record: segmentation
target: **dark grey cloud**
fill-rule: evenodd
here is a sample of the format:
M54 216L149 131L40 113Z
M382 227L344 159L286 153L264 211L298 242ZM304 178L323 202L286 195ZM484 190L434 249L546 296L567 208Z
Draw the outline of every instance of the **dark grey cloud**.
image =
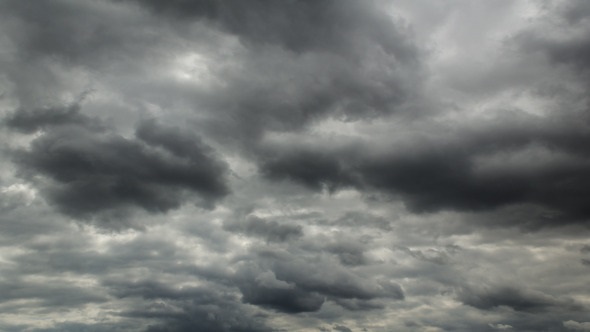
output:
M13 29L19 29L19 33L11 36L18 45L18 54L24 61L34 61L44 58L51 58L74 65L83 65L101 69L103 65L120 61L130 66L129 60L134 56L141 56L142 52L153 46L154 41L160 41L158 34L153 33L146 33L139 28L138 23L145 23L140 16L121 6L115 7L104 1L91 3L61 0L31 5L17 1L10 0L2 2L3 13L11 12L11 17L5 17L7 27Z
M299 287L294 283L287 282L283 280L278 280L274 274L270 271L264 272L256 276L254 271L250 271L246 270L241 273L241 277L244 281L239 286L243 295L242 300L247 303L263 306L290 313L307 312L319 311L326 298L317 292L309 292Z
M272 1L258 0L245 4L228 1L202 1L197 3L190 1L170 1L148 0L136 2L158 14L170 14L187 19L205 19L216 25L251 42L263 44L276 44L295 52L319 52L326 51L340 54L355 53L359 55L364 51L363 46L373 47L373 43L382 48L385 52L390 53L403 60L415 61L415 47L392 22L391 18L384 13L373 3L362 5L354 1L335 1L331 0L311 1L291 1L279 4Z
M335 302L335 303L349 311L371 311L375 310L384 309L386 306L382 300L368 300L350 299L346 299L336 298L331 300Z
M53 109L22 115L13 114L7 123L19 128L46 127L40 136L33 140L28 150L18 150L14 152L14 160L20 167L21 176L38 184L45 198L63 213L78 218L89 218L95 215L111 216L122 216L132 208L139 208L151 213L161 213L178 207L189 200L208 208L229 192L224 179L227 167L224 163L216 159L211 148L204 144L198 136L160 125L153 121L145 121L139 124L134 138L128 139L95 125L75 120L83 117L76 107L63 111L58 111L56 115L50 115ZM114 228L125 227L124 222L118 221L109 226ZM15 122L11 119L24 119Z
M347 186L353 185L354 177L347 169L345 163L327 153L319 151L297 151L289 150L283 155L278 155L269 160L265 161L261 166L261 173L266 177L272 180L290 179L300 183L313 190L321 190L325 188L332 191Z
M339 298L352 298L364 300L383 297L395 299L404 299L404 292L398 284L386 280L378 281L366 281L359 277L342 270L334 269L335 270L322 269L316 265L307 266L297 262L292 262L288 264L277 262L273 268L278 277L284 280L293 282L305 289L312 291L317 291L327 295Z
M80 103L76 103L69 106L63 107L56 107L41 109L35 109L31 110L27 109L20 109L8 115L5 120L5 125L13 129L26 133L32 133L41 129L45 129L54 126L70 124L77 124L82 125L91 123L91 120L80 113Z
M138 302L136 308L130 309L120 313L124 317L155 319L162 322L148 327L145 331L166 331L175 332L200 330L215 331L257 332L270 331L264 324L263 319L241 307L236 301L232 294L219 293L210 289L190 287L180 288L172 287L158 282L146 281L131 282L127 281L111 281L106 283L110 288L113 295L122 298L130 297L141 298L148 301Z
M366 264L367 260L364 254L365 249L362 245L358 243L350 242L344 240L344 241L332 243L327 245L327 251L331 252L337 255L340 261L344 265L352 265L350 266Z
M531 29L527 29L515 37L517 42L526 52L538 52L546 56L555 65L562 66L575 71L577 75L581 75L588 79L588 69L590 69L590 64L587 59L590 52L590 45L585 37L590 31L590 26L587 19L588 13L588 4L583 1L570 1L553 5L550 12L542 23L540 27L536 26ZM559 34L563 32L570 32L565 35Z
M492 310L504 306L516 311L527 312L550 312L554 310L583 311L586 309L583 306L570 299L566 300L553 297L539 292L511 287L497 287L495 288L474 290L465 288L460 290L458 296L459 300L466 304L482 310Z
M342 332L351 332L353 331L349 328L343 325L336 325L335 327L334 325L334 330Z
M401 198L409 209L416 212L429 212L447 209L463 211L489 210L508 205L529 203L538 204L561 214L560 218L547 222L555 224L570 220L586 222L589 212L583 199L589 179L587 142L590 132L582 125L576 125L573 119L552 118L543 120L531 115L506 113L488 123L477 124L475 128L453 128L451 135L442 132L440 128L427 127L423 130L435 130L439 135L433 140L421 141L410 148L403 147L377 152L371 152L370 142L365 142L363 147L356 146L338 150L324 150L316 147L290 148L273 159L263 160L260 167L262 174L272 180L287 179L301 184L313 190L346 188L377 189ZM526 159L527 149L537 149L548 154L560 153L566 156L563 161L545 160L533 165L524 160L513 166L493 165L494 159L508 158L521 154ZM486 155L489 159L490 166L486 165Z
M224 229L230 231L263 238L267 241L276 242L280 242L295 238L301 237L303 234L302 227L298 225L288 225L280 224L275 221L262 219L255 216L249 216L244 219L224 224Z
M277 278L288 283L292 283L310 292L317 292L326 296L330 296L338 298L367 300L377 298L404 299L404 292L398 284L389 280L369 280L347 270L340 265L327 261L323 261L307 262L302 258L283 253L275 255L261 253L265 259L269 259L269 267Z
M287 252L277 253L261 251L257 260L248 259L240 263L241 268L234 277L243 296L242 300L247 303L254 304L284 312L292 313L301 312L315 312L320 310L326 301L330 301L350 311L358 311L383 308L384 304L380 300L390 299L397 300L403 300L405 296L401 286L393 281L385 279L367 278L347 270L343 266L325 258L320 261L308 261Z
M271 1L256 1L246 4L224 1L187 2L183 1L136 1L141 6L147 8L157 16L185 19L189 22L203 22L239 39L241 45L237 49L239 67L232 64L220 66L220 85L214 90L196 94L193 102L199 112L204 108L216 113L200 124L219 140L229 141L246 151L257 150L255 142L267 132L278 131L297 131L320 119L331 118L347 119L351 121L377 117L402 111L402 105L418 93L422 71L421 52L409 36L409 30L384 13L373 2L361 5L354 1L294 1L278 4ZM379 70L379 64L388 67L387 71Z

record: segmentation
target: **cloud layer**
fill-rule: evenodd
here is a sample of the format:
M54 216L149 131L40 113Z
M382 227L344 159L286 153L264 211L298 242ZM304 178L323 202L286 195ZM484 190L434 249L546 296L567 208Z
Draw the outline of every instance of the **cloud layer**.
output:
M483 1L336 0L250 1L125 0L24 2L8 0L0 3L0 158L0 269L0 330L7 331L431 331L589 331L587 276L590 266L589 220L590 174L590 56L590 8L586 1Z

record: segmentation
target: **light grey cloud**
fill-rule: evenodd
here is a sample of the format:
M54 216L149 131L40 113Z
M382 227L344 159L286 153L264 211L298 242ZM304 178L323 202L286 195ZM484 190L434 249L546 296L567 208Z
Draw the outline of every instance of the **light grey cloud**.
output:
M570 330L585 331L586 331L590 330L590 324L587 322L579 322L571 320L570 320L563 322L564 327L565 327Z
M494 324L490 323L489 326L497 330L508 330L514 328L510 325L504 324Z

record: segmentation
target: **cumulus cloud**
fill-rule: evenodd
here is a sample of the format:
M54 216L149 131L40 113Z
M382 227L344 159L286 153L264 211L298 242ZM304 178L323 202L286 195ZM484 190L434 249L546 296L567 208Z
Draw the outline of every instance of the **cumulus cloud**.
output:
M243 295L243 302L264 306L291 313L319 311L325 300L325 298L317 292L309 292L302 289L294 283L278 280L272 271L266 271L257 276L243 276L246 280L240 285L240 289ZM242 273L249 274L247 271Z
M554 221L558 223L568 219L585 222L587 215L585 204L579 199L586 186L588 155L587 150L576 142L587 142L588 131L584 124L578 127L572 123L568 128L553 124L569 120L551 118L546 120L516 112L505 114L466 130L452 128L453 134L442 132L443 128L427 127L415 129L437 133L430 138L416 137L416 143L406 147L402 146L372 153L368 141L360 147L353 147L342 150L323 150L316 147L289 148L285 154L262 163L261 169L263 174L270 179L286 179L300 183L313 190L345 188L376 189L400 197L411 210L418 212L446 209L469 211L488 210L507 205L531 203L543 206L562 214L562 218ZM540 164L528 165L528 149L538 149ZM553 160L551 156L562 153L566 156L562 161ZM503 164L496 164L495 158L504 160ZM520 119L516 123L512 115ZM567 179L577 179L570 183ZM544 154L550 159L545 161Z
M19 117L16 112L7 122L17 128L33 128L30 126L48 126L31 144L30 149L14 151L14 159L21 168L20 172L24 178L35 182L40 174L41 193L62 212L70 216L86 218L103 213L120 214L133 207L137 207L152 213L163 212L178 207L194 193L202 200L202 205L208 207L229 192L224 180L225 164L215 159L210 148L202 143L198 136L180 133L177 129L163 127L153 121L141 122L136 131L135 138L129 139L103 129L98 125L79 123L74 119L84 118L74 106L63 112L57 111L57 115L51 115L53 110L38 111Z

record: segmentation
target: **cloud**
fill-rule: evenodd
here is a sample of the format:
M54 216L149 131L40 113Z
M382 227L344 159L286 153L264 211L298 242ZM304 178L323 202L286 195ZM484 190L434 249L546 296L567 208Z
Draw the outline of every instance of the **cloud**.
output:
M510 325L504 324L494 324L490 323L489 326L494 329L499 330L505 330L512 329L514 328Z
M56 332L60 331L67 332L93 331L94 332L121 331L125 331L130 328L132 328L132 325L127 323L102 323L94 324L72 323L56 323L53 327L45 328L39 328L33 329L30 331L39 332Z
M343 325L336 325L334 328L334 330L342 332L351 332L353 331L349 328Z
M387 231L391 230L391 220L370 213L359 211L347 211L337 218L333 220L321 220L320 223L324 225L329 225L343 227L348 227L355 228L360 226L365 227L374 227L382 230Z
M279 141L269 147L262 158L258 160L261 174L272 180L287 180L298 183L314 191L326 189L332 191L353 188L361 191L378 190L404 202L412 212L434 212L444 210L469 211L485 211L513 205L534 204L554 212L557 216L552 220L540 221L541 224L557 225L573 221L584 223L588 218L588 210L579 198L583 197L588 179L588 144L589 134L584 113L587 103L584 91L575 86L568 86L559 91L543 82L535 83L534 89L524 90L510 81L503 82L498 78L501 85L525 95L527 100L537 98L547 102L559 102L559 106L545 106L541 115L537 110L499 104L486 118L432 119L405 123L399 119L384 119L383 132L377 131L355 139L342 135L343 143L335 144L326 137L315 133L316 142ZM534 70L558 76L573 77L575 81L586 82L583 45L578 39L586 35L587 27L583 22L566 22L565 26L553 27L554 17L544 17L513 38L506 37L506 45L516 45L508 63L496 63L497 67L508 70L520 70L537 51L546 56L549 62L534 62ZM558 64L577 69L572 72L561 68ZM558 29L559 33L544 33L552 29ZM564 36L564 29L573 33ZM573 7L584 4L576 3L567 8ZM461 108L458 112L470 112Z
M149 326L145 331L155 332L166 331L174 332L189 331L194 331L195 328L210 331L235 331L254 332L271 331L264 324L260 318L254 316L245 308L237 304L231 295L222 294L203 288L190 287L177 289L157 282L143 281L133 282L115 281L107 283L115 296L122 298L126 297L141 298L147 301L139 301L135 307L119 314L123 317L157 319L160 323Z
M151 213L162 213L178 207L188 199L198 202L193 194L200 199L201 206L210 207L229 192L224 179L227 166L214 157L212 149L204 144L199 137L162 126L153 121L146 121L139 124L134 138L126 138L99 127L71 121L83 117L75 107L57 117L43 116L29 117L29 123L48 126L44 132L34 140L28 150L18 150L14 152L14 160L21 168L21 176L39 185L42 195L60 211L72 217L86 219L98 215L115 216L124 214L133 208L138 208ZM116 228L130 226L122 224L110 224L105 221L103 226Z
M584 126L565 126L571 119L550 118L546 120L518 112L503 114L494 119L481 123L470 129L452 128L452 135L437 126L418 129L431 132L433 139L416 137L416 143L407 147L403 145L385 150L374 148L367 142L358 143L343 149L323 149L319 147L279 147L286 152L278 152L275 159L263 160L260 167L261 174L272 180L290 180L317 191L323 188L330 190L356 188L363 191L373 189L401 198L409 209L415 212L429 212L443 210L473 211L490 210L509 205L531 203L543 206L562 215L555 223L571 220L585 222L588 212L583 202L579 200L586 187L587 178L588 150L577 142L587 141L588 131ZM522 121L507 123L512 116L521 117ZM534 166L530 161L529 154L538 160ZM563 160L555 160L552 156L563 154ZM506 161L502 164L495 162L502 158Z
M361 277L337 265L326 262L322 264L319 262L307 263L300 258L287 256L282 259L273 259L270 261L272 270L279 279L293 283L305 290L339 298L368 300L375 298L388 298L400 300L404 300L404 292L398 284L392 281L386 280L372 280Z
M369 41L382 47L386 52L394 54L399 58L412 60L415 55L413 46L398 30L389 17L373 4L361 5L353 1L295 1L279 5L271 1L257 0L247 5L234 3L230 1L204 1L196 4L186 1L170 1L151 0L138 2L143 6L147 7L157 14L169 14L188 19L194 18L207 20L216 25L251 42L260 43L278 44L289 50L297 52L315 51L320 52L325 50L339 54L343 54L363 51L358 46L370 45ZM368 36L369 40L361 39Z
M583 329L587 323L587 297L590 160L588 116L588 9L586 1L523 1L329 0L247 1L209 0L57 0L39 3L0 0L0 159L7 161L0 165L0 293L0 330L15 331L376 331L524 331Z
M419 260L436 264L443 265L451 263L451 257L454 252L459 249L455 247L451 246L442 250L430 248L426 250L413 250L409 248L401 248L399 249L407 253L411 256Z
M236 221L232 223L228 223L224 224L224 229L232 232L243 233L243 234L261 237L271 242L280 242L289 240L289 239L301 237L303 234L301 226L295 225L282 225L275 221L270 221L254 216L249 216L242 220Z
M583 310L582 306L571 300L563 300L552 297L542 293L528 290L522 290L511 287L499 287L495 288L475 290L465 288L461 289L458 295L458 299L465 304L469 305L482 310L492 310L501 306L506 306L516 311L525 312L549 312L558 308L576 311Z
M142 16L122 6L118 6L108 1L97 3L65 1L59 1L52 3L42 3L35 6L30 6L11 0L2 3L3 10L12 12L12 18L8 24L11 29L20 29L21 33L12 36L19 45L18 50L21 60L33 62L44 58L51 57L55 60L63 60L68 62L72 65L82 65L100 68L112 61L114 57L118 61L126 62L132 58L127 56L141 56L142 52L153 46L155 34L142 34L137 25L146 23ZM78 30L78 34L74 35L68 32L72 30Z
M83 124L91 122L91 120L80 113L80 104L76 103L69 106L30 110L26 109L17 110L8 116L5 120L5 124L9 127L25 133L32 133L38 130L53 126L69 124Z
M569 320L563 322L563 326L570 330L583 331L590 331L590 322L579 322L571 320Z
M19 280L4 280L0 283L0 287L4 295L1 301L4 304L13 301L26 299L29 300L38 301L37 306L46 310L57 312L64 308L69 308L75 306L82 306L93 303L99 303L108 301L108 298L96 290L89 290L79 286L66 282L53 282L49 281L41 282L22 282ZM16 301L14 309L18 310L19 306Z
M400 285L392 281L383 279L364 278L344 269L340 266L327 260L323 262L308 262L298 257L285 252L276 254L261 252L258 261L245 261L235 277L243 296L243 302L264 306L286 312L308 312L319 311L326 300L330 300L349 310L367 310L371 308L382 308L381 304L371 300L385 299L404 300L404 293Z
M247 303L264 306L291 313L306 312L319 311L326 299L317 292L309 292L302 289L295 284L276 279L276 276L270 271L266 271L257 276L248 276L240 286L243 296L242 300ZM249 274L248 272L242 272Z
M360 244L344 240L340 242L331 243L326 246L326 250L337 255L340 261L344 265L350 265L352 266L365 264L367 260L364 254L364 248Z
M257 150L258 141L268 132L299 131L319 120L329 118L356 120L375 118L402 111L402 105L414 96L420 83L421 67L421 52L409 36L410 32L371 3L360 5L353 1L336 2L332 1L295 1L280 5L267 1L255 1L247 5L226 1L205 1L196 5L182 1L139 1L139 5L149 10L156 16L176 20L180 18L189 22L201 22L239 40L239 44L231 43L226 53L236 55L213 63L209 67L220 83L212 90L198 91L192 102L199 111L208 110L216 115L204 119L201 126L218 139L238 145L240 150L247 151Z
M588 33L589 28L587 20L581 19L588 10L588 5L582 1L573 1L554 5L553 12L547 18L532 29L525 30L515 38L525 50L531 52L539 52L546 56L552 63L570 69L576 70L578 75L587 75L590 63L587 60L587 56L590 51L590 45L582 36Z
M384 309L386 306L382 300L370 300L348 299L335 298L331 300L340 306L350 311L364 311L369 312L375 310Z

